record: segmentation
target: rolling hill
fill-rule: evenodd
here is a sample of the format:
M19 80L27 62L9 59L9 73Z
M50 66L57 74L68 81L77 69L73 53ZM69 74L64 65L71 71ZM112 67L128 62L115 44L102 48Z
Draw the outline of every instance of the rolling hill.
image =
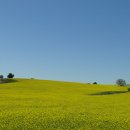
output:
M52 81L46 80L20 79L15 79L18 81L4 84L0 84L0 130L101 130L130 130L130 93L128 92L126 87L120 87L109 85L95 85L79 83L67 82Z

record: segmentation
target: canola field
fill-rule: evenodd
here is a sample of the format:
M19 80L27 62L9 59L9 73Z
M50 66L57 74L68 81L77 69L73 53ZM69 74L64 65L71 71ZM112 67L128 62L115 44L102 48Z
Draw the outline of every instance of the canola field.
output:
M42 80L20 79L16 79L19 81L10 83L0 84L0 130L130 130L130 92L127 92L127 87L122 87L106 85L96 85L76 83L64 82Z

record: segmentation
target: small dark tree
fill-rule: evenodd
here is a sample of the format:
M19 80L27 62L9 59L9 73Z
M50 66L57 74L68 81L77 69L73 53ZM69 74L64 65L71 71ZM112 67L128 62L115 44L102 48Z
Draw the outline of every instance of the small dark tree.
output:
M117 85L120 86L126 86L126 81L123 79L118 79L116 82Z
M0 75L0 79L3 79L5 77L2 75Z
M10 73L7 75L7 78L13 78L14 76L14 74Z
M92 83L95 84L97 85L97 82Z
M4 76L2 75L0 75L0 83L4 82L3 81Z

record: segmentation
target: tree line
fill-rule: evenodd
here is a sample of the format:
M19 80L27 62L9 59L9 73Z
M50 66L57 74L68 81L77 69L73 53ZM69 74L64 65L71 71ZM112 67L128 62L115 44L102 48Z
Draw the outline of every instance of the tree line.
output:
M7 78L12 79L10 78L14 78L15 75L11 73L10 72L7 76ZM0 78L1 80L5 78L4 77L3 75L0 75Z

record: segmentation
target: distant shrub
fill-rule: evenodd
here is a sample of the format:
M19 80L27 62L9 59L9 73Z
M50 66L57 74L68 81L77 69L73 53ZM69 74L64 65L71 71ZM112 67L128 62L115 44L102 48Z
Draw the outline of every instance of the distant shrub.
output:
M128 87L128 91L130 92L130 87Z
M17 80L10 78L4 78L2 81L2 83L8 83L19 82Z
M97 84L97 82L92 83L95 84Z
M14 78L14 74L10 73L7 75L7 78Z
M126 81L123 79L118 79L116 82L117 85L120 86L126 86Z

